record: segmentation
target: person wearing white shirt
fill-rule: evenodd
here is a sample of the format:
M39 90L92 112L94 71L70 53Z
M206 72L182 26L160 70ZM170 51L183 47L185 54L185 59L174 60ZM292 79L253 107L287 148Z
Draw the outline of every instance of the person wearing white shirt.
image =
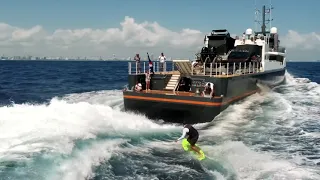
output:
M203 93L203 96L206 97L209 95L210 98L213 98L214 96L214 84L210 82L207 82L205 86L205 88L202 93Z
M165 66L164 66L166 58L162 52L161 55L159 57L159 63L160 61L159 66L160 64L159 68L159 71L162 72L164 71Z

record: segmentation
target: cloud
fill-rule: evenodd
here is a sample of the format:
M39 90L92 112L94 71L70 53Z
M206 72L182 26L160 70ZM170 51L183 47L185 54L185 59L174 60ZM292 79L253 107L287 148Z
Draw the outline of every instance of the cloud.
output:
M194 29L183 29L179 31L174 31L164 27L155 22L144 22L140 23L136 22L134 18L126 16L119 28L99 29L83 28L85 29L58 29L52 32L46 31L43 27L39 25L26 29L9 25L4 23L0 23L0 46L3 54L10 55L25 55L48 56L69 56L73 57L82 56L95 56L110 57L115 54L119 57L125 57L132 56L136 53L144 54L147 52L157 54L164 52L167 56L184 58L193 57L194 53L200 50L203 43L203 38L205 33ZM299 51L298 56L304 51L309 52L320 52L320 35L314 32L307 34L301 34L290 29L285 36L280 37L281 43L287 47L289 52L295 53Z
M6 24L0 23L0 48L6 48L6 52L11 55L20 55L24 53L43 56L47 55L60 56L98 56L111 57L113 53L118 56L125 57L131 56L137 53L146 53L147 51L155 53L165 52L168 56L181 55L189 51L197 51L202 42L204 35L201 31L190 29L183 29L178 32L173 31L161 26L156 22L148 22L138 23L132 18L126 16L123 22L120 23L121 28L97 29L86 28L82 29L58 29L51 33L46 32L42 27L38 25L28 29L24 29Z
M281 43L283 45L287 48L288 58L294 60L318 60L320 59L319 54L320 56L320 33L313 32L309 33L301 34L296 31L292 30L289 30L287 34L282 38Z
M298 32L291 30L289 30L287 35L284 37L283 41L286 47L290 49L298 48L306 50L320 50L320 33L316 33L314 32L306 34L299 34Z
M4 23L0 23L0 38L1 44L0 42L0 47L26 47L36 45L39 41L43 41L45 36L45 32L41 26L35 26L29 29L24 29L16 27L14 27Z

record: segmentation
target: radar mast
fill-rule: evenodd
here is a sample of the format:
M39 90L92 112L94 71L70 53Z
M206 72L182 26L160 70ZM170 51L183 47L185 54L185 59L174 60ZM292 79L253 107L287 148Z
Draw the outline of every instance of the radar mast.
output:
M262 9L263 10L259 10L257 7L257 5L256 1L258 0L255 0L255 31L263 34L264 35L268 34L270 33L271 25L271 21L273 21L272 16L272 10L275 8L272 5L271 0L270 0L268 9L265 4L264 6L263 4ZM267 20L266 18L266 14L269 14L269 18ZM267 31L266 26L266 25L269 24L269 27ZM259 32L258 28L260 25L261 29Z

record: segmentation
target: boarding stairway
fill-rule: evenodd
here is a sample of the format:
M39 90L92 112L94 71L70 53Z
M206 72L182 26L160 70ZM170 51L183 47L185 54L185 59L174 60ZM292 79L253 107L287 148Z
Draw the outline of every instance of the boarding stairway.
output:
M173 62L178 69L179 72L184 75L191 75L192 73L192 65L190 61L191 60L173 60Z
M170 79L165 88L165 90L170 90L174 91L177 87L179 83L180 79L180 74L173 74Z
M178 74L172 74L172 75L165 88L165 90L170 90L175 91L176 89L179 84L180 80L180 76L183 75L191 75L192 69L192 65L190 61L188 60L172 60L175 65L180 73Z

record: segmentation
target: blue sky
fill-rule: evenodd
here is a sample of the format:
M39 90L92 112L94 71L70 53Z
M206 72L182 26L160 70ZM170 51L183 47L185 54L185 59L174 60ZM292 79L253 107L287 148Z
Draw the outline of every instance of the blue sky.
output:
M183 28L189 28L198 29L202 31L207 31L214 28L226 27L233 31L240 31L248 27L253 27L253 23L255 0L203 0L199 1L193 0L126 0L52 0L1 0L0 20L14 26L25 27L31 27L38 24L43 26L49 30L54 30L58 28L101 28L118 27L120 22L127 16L133 17L138 21L156 21L163 26L175 30ZM285 32L290 29L302 32L312 32L320 29L320 24L318 18L320 15L319 9L320 5L320 0L307 0L305 4L298 0L272 0L275 7L273 14L274 22L272 22L281 32ZM270 0L257 0L257 3L262 2L268 3Z
M31 28L36 25L40 25L48 32L53 32L57 29L77 29L90 28L95 29L120 28L120 23L124 21L125 16L129 16L135 19L136 23L141 23L145 21L153 22L155 21L164 27L173 31L179 31L184 28L196 29L202 32L209 32L213 29L226 28L233 34L238 34L243 32L250 27L254 28L254 15L255 1L261 10L261 4L268 4L270 0L174 0L90 0L6 0L1 0L0 22L21 28ZM307 0L304 2L296 0L273 0L272 3L275 7L272 13L274 20L271 24L278 28L280 35L286 35L290 29L301 34L305 34L313 32L320 33L320 24L318 19L320 12L318 9L320 6L320 0Z

